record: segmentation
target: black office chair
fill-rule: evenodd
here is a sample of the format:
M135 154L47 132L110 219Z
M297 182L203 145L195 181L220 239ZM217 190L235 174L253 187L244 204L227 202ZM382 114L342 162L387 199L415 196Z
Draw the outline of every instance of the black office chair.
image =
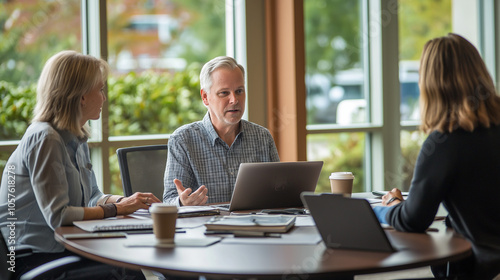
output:
M21 280L62 279L81 279L104 279L98 277L100 276L108 274L111 267L108 265L92 261L75 255L76 256L67 256L47 262L27 272L20 276ZM10 261L14 261L12 265L15 265L15 262L23 258L33 255L32 251L28 249L19 250L15 250L12 258L6 254L12 254L9 249L2 234L0 234L1 238L0 247L0 279L10 280L14 278L14 273L8 269L12 267L11 265Z
M129 196L136 192L151 192L162 201L164 189L164 176L166 164L168 148L167 144L159 145L141 146L124 148L117 149L117 153L123 188L125 196Z

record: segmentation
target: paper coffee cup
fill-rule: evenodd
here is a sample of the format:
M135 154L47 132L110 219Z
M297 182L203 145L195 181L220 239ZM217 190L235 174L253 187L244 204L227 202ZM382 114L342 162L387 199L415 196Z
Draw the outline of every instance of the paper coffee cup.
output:
M353 172L333 172L329 177L331 185L331 192L335 194L342 194L347 197L351 197L354 177L352 173Z
M178 211L176 206L174 206L162 203L153 203L149 210L152 216L153 222L153 231L158 243L163 244L169 244L174 243L175 231L176 227L177 211Z

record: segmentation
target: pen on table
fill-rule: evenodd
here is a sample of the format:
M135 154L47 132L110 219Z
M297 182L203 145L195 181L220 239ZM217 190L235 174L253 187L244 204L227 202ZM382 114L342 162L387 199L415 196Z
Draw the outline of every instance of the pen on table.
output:
M280 238L281 236L281 234L277 233L259 232L249 231L237 231L233 232L234 237L271 237Z
M208 231L208 230L203 234L207 235L211 235L226 234L233 234L233 232L231 231Z
M149 234L153 233L153 230L151 229L147 229L149 230L139 230L123 231L124 233L129 234ZM186 230L180 229L176 229L175 233L186 233Z

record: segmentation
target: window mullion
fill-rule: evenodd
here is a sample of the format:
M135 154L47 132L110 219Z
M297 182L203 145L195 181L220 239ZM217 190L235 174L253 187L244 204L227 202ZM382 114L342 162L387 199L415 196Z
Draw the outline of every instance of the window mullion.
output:
M479 31L478 29L479 39L479 47L481 51L483 58L490 73L496 85L497 80L496 55L496 48L497 44L495 44L497 38L496 34L495 15L496 10L495 9L496 1L491 0L478 1L479 8L478 6Z
M106 59L107 57L107 41L106 0L92 1L82 0L82 31L83 53ZM108 119L108 104L106 101L103 106L100 120L96 121L91 121L92 134L91 139L91 159L96 177L98 186L106 193L110 192L111 179L109 162Z
M401 187L402 180L401 171L400 124L400 100L398 66L399 61L398 52L399 45L398 34L398 16L397 1L389 0L369 1L369 29L367 33L370 40L369 44L370 52L370 70L371 122L375 125L381 125L382 129L372 133L367 142L371 145L371 155L372 165L371 169L373 189L380 189L396 187Z

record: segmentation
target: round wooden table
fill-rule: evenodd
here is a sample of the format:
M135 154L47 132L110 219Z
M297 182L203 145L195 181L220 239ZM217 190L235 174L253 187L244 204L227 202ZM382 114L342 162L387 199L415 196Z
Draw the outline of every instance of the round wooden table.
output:
M202 275L211 278L248 278L271 279L308 279L325 277L332 278L407 269L431 265L436 265L465 258L471 254L471 246L469 242L443 227L437 231L422 234L398 232L390 229L386 230L389 239L397 251L392 253L373 252L367 251L330 249L325 247L323 242L305 245L251 244L228 244L221 242L205 247L183 247L167 248L145 247L130 247L125 244L154 238L153 234L132 234L124 238L84 239L64 239L63 234L84 232L76 227L61 227L56 229L55 236L68 250L88 258L117 266L127 267L133 269L149 269L169 275L190 277ZM197 217L195 218L183 218L183 224L193 224L192 228L187 228L185 233L176 235L198 238L203 237L204 227L201 223L211 217ZM312 238L318 235L315 227L308 227ZM441 220L434 223L443 223Z

